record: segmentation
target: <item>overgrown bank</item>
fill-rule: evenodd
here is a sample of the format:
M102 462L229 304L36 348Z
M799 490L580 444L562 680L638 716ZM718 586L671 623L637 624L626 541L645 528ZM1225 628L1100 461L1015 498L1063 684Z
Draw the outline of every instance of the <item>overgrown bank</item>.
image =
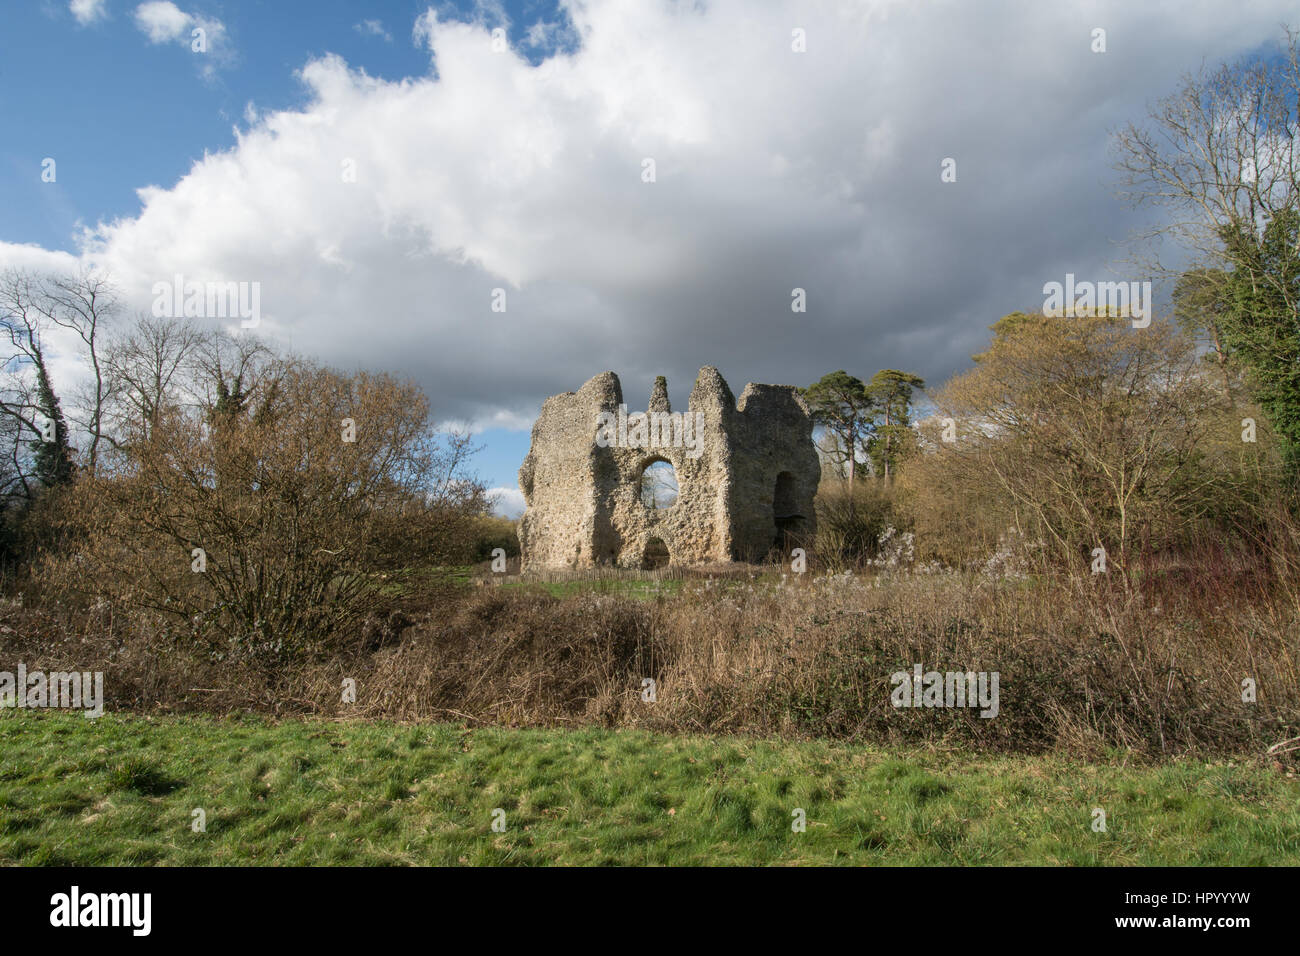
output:
M1300 676L1297 611L1280 599L1223 588L1123 590L1099 579L1066 582L964 575L798 576L773 574L689 579L642 597L584 591L557 597L537 588L450 586L367 622L349 638L315 654L271 660L206 646L101 609L58 617L10 603L0 609L0 660L35 670L104 670L107 708L150 713L193 712L462 721L470 725L631 727L673 732L833 738L889 745L952 744L983 751L1099 753L1117 748L1141 754L1264 754L1300 733ZM998 673L997 716L984 718L976 707L894 707L891 674L922 670ZM1295 752L1268 756L1287 766Z

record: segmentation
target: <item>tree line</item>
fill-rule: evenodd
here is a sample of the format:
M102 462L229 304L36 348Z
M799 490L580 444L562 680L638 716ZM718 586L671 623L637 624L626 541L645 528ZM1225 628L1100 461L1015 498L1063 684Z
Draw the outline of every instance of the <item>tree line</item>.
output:
M471 561L476 528L488 509L484 488L470 473L471 438L436 428L426 395L413 383L370 372L345 373L278 350L252 336L199 327L189 320L141 315L126 323L107 277L91 272L56 277L11 271L0 278L0 322L8 341L0 408L4 453L0 468L6 560L29 594L43 590L75 605L109 604L226 654L281 655L300 652L377 607L384 573L413 563ZM67 404L60 395L49 338L59 333L81 345L84 376Z

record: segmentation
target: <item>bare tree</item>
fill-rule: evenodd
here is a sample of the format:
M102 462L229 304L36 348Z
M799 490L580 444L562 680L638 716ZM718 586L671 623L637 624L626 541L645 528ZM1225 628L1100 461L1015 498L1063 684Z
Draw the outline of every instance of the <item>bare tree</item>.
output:
M39 305L43 295L39 279L24 271L9 271L0 276L0 327L7 350L0 362L6 381L0 392L0 413L16 422L16 436L12 459L23 495L30 499L36 486L48 486L69 480L72 473L71 451L67 426L50 372L44 336L49 324L48 312ZM23 452L23 429L32 434L27 446L34 451L29 455Z
M415 385L364 373L345 375L300 360L275 358L259 368L259 395L234 405L230 395L248 393L229 384L241 375L223 365L226 402L215 421L207 408L163 407L150 429L149 439L125 446L129 467L84 483L76 500L61 510L62 519L81 530L79 587L161 614L195 634L260 657L300 652L344 630L378 601L378 570L438 555L438 546L468 539L470 524L485 512L484 488L463 471L471 447L464 435L444 443L431 425L427 400Z
M1288 31L1279 56L1257 55L1184 79L1179 92L1155 106L1146 123L1129 125L1115 136L1116 165L1123 178L1125 196L1139 206L1152 205L1170 213L1147 233L1147 238L1171 237L1193 253L1192 268L1171 270L1155 262L1158 272L1178 277L1173 294L1179 322L1213 346L1223 374L1225 395L1231 396L1233 364L1246 368L1254 393L1282 447L1294 477L1300 477L1300 331L1295 319L1300 305L1300 77L1300 34Z
M1137 549L1149 542L1173 543L1200 527L1206 515L1227 503L1233 469L1259 446L1241 444L1233 416L1189 340L1163 321L1135 331L1124 320L1103 316L1064 318L1014 312L994 325L995 340L975 368L949 381L935 397L939 413L965 425L959 442L931 441L931 451L905 469L919 532L974 536L975 527L960 527L955 512L994 514L1001 530L1013 527L1028 540L1041 538L1067 567L1086 569L1080 558L1101 547L1121 573L1128 572Z
M73 332L81 340L90 380L76 405L81 405L80 416L73 419L89 436L84 466L93 474L97 466L104 428L103 417L107 391L105 372L101 359L101 347L106 327L120 310L117 293L107 275L90 269L83 269L75 273L38 276L32 283L31 307L50 323Z
M22 418L17 415L5 413L9 405L21 409L33 406L32 397L27 389L6 388L4 398L0 400L0 509L16 501L30 501L32 497L32 487L31 480L33 472L29 455L30 437L23 434L26 427Z
M113 339L105 352L104 363L108 379L106 416L110 421L111 430L105 437L119 449L130 442L148 441L166 410L185 404L199 404L196 394L199 354L209 336L188 320L139 314L132 327Z
M1281 57L1256 57L1184 77L1179 91L1155 105L1146 121L1126 125L1115 134L1112 144L1115 166L1121 175L1121 196L1139 207L1149 206L1168 211L1170 217L1153 225L1142 237L1150 239L1172 237L1190 250L1204 269L1236 265L1225 252L1223 229L1244 229L1261 237L1266 222L1282 213L1300 209L1300 161L1297 98L1300 94L1300 34L1287 31ZM1152 263L1162 274L1175 275L1182 271Z
M274 351L259 339L248 334L231 334L218 330L204 336L196 351L195 364L197 393L201 404L211 416L219 414L236 414L244 410L252 400L267 388L274 377L276 364Z

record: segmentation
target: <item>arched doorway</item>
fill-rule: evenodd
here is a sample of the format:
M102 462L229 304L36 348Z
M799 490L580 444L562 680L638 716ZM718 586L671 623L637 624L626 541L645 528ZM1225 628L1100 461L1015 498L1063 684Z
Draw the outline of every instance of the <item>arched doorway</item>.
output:
M784 550L791 545L791 539L796 537L804 530L806 517L798 511L798 485L794 474L787 471L777 475L773 498L774 542L775 546Z
M661 538L653 537L647 543L643 554L642 565L642 570L654 570L668 566L671 560L669 551L665 543Z

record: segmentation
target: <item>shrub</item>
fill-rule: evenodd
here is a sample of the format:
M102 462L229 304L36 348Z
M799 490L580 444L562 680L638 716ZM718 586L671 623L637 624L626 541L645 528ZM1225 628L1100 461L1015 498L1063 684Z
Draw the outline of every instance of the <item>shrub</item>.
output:
M880 540L886 529L895 525L893 494L890 489L878 481L868 479L855 482L851 491L847 482L832 478L822 482L816 497L817 521L816 555L820 563L829 569L838 570L860 566L878 554Z
M499 516L484 516L476 520L473 535L473 561L478 562L489 560L494 549L502 548L508 558L517 558L520 554L520 546L517 533L517 521Z
M175 407L156 417L148 437L129 444L115 468L78 481L46 515L50 525L43 573L87 597L108 599L116 609L146 611L222 653L273 659L322 646L333 634L352 628L379 604L378 572L415 561L440 561L467 542L484 508L482 487L461 475L469 446L462 436L442 442L429 423L427 402L416 386L365 373L346 375L291 359L273 367L257 400L220 402L198 413Z
M637 726L664 731L825 737L1022 752L1054 749L1097 756L1115 747L1146 755L1254 752L1300 734L1300 655L1295 640L1300 613L1286 590L1267 583L1246 591L1249 569L1218 565L1223 581L1186 582L1155 573L1135 591L1114 581L1003 580L964 574L803 577L796 583L748 578L685 579L677 593L646 599L586 592L560 598L522 588L464 587L382 642L354 642L327 657L280 660L273 668L251 660L216 661L189 642L172 640L158 630L97 611L52 614L11 603L0 605L0 655L38 669L102 669L107 709L233 711L408 720L456 720L472 724ZM999 672L1000 696L998 717L982 719L975 709L894 709L890 675L918 663L927 670ZM342 703L338 691L345 676L357 681L356 703ZM1241 680L1256 681L1257 701L1243 702ZM645 679L656 681L657 701L642 700Z
M1250 406L1198 357L1194 344L1163 322L1135 330L1127 321L1101 316L1064 318L1015 313L996 323L991 349L976 357L977 367L948 383L935 397L938 413L921 432L923 452L907 464L900 482L900 501L920 540L922 552L952 563L982 561L1014 539L1033 546L1056 567L1087 573L1094 548L1105 548L1109 567L1124 576L1143 551L1174 549L1231 526L1259 495L1258 477L1278 472L1269 442L1243 443L1241 419L1250 416ZM957 440L945 441L940 432L944 418L953 420Z

